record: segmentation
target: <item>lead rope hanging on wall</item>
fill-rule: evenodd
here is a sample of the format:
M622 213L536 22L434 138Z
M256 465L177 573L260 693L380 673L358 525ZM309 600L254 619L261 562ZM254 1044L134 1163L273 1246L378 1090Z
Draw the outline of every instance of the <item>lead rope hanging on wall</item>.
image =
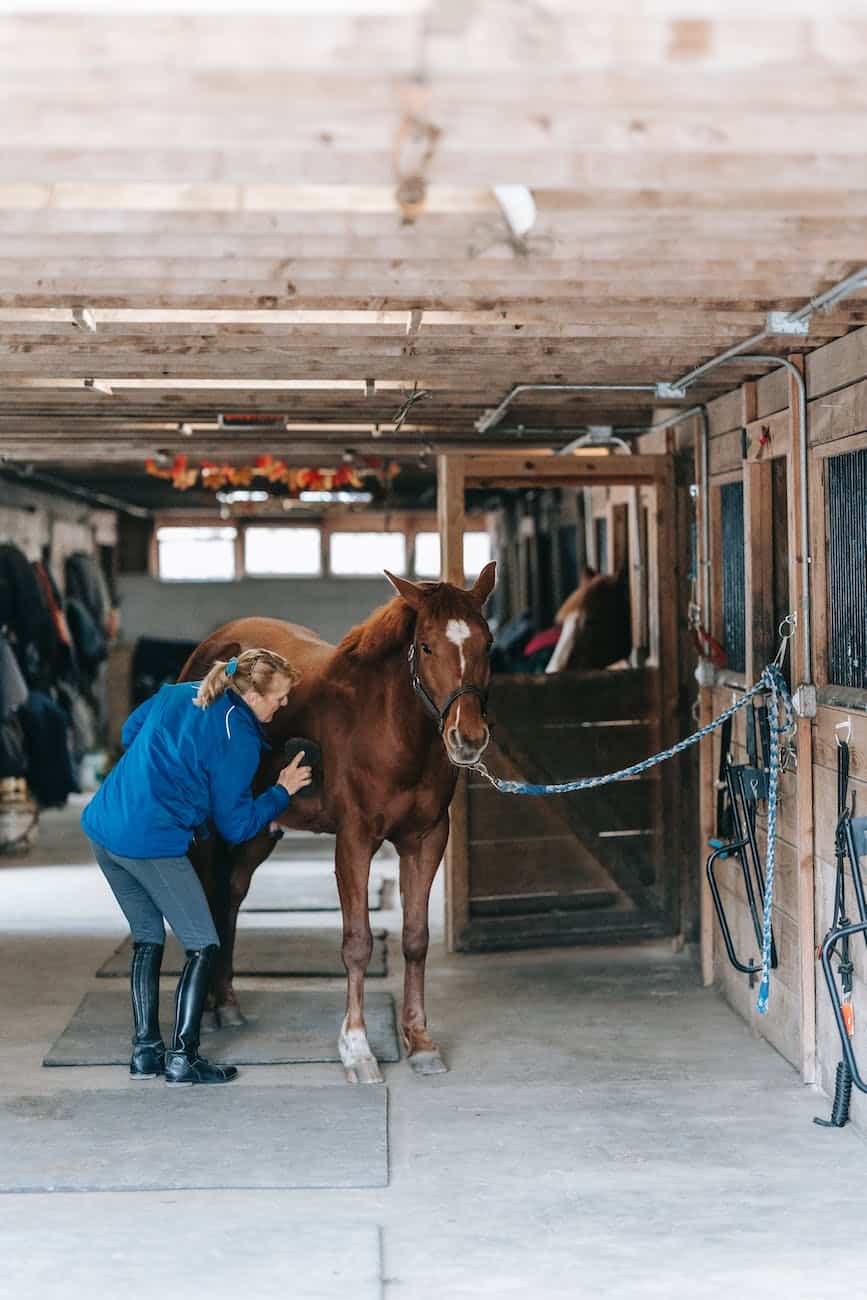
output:
M758 696L765 693L771 694L771 705L768 711L770 744L768 784L768 813L765 887L763 903L761 975L756 1006L760 1014L766 1014L768 1009L770 972L772 963L772 917L775 862L777 810L780 763L780 736L793 734L792 702L781 669L789 636L785 636L774 662L766 666L757 682L748 689L739 700L701 729L667 749L635 764L612 773L554 784L536 784L495 777L481 761L470 766L501 793L537 796L560 794L597 788L639 775L683 752L715 731Z

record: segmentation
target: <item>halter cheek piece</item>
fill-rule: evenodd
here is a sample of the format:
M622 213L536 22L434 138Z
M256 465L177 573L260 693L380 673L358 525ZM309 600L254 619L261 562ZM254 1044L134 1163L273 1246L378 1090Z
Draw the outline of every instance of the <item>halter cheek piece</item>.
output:
M441 709L439 709L421 679L418 672L416 646L414 642L409 647L408 659L412 689L428 713L437 724L441 736L444 730L446 717L454 701L465 695L475 695L480 700L482 716L486 718L487 690L471 684L458 687L448 695Z

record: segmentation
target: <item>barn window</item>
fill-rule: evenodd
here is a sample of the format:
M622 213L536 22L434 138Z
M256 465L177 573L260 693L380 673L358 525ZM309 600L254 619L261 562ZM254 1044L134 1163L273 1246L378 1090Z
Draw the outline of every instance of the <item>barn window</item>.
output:
M434 532L418 532L415 537L414 558L414 572L418 578L439 578L441 574L440 541L439 533ZM490 536L485 532L465 532L463 539L463 564L465 576L469 578L476 578L481 570L492 558L492 546Z
M336 575L380 575L385 568L398 575L404 575L407 569L406 538L402 532L391 532L361 531L357 532L334 532L330 539L330 571Z
M156 531L158 575L162 581L229 581L236 577L235 549L237 530L232 526L208 527L162 526Z
M835 456L827 461L828 585L829 677L831 684L867 689L867 449Z
M283 576L319 576L322 571L320 529L313 527L251 526L244 531L245 572L252 576L278 575Z
M744 494L742 481L722 485L720 492L721 544L722 638L730 670L744 672L746 665L745 572L744 537Z

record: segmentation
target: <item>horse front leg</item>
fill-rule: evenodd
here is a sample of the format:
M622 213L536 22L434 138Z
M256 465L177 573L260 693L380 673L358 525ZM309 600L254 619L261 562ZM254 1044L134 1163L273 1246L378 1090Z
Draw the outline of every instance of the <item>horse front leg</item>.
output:
M379 845L359 827L341 826L337 835L335 859L337 881L343 920L342 958L347 974L347 993L346 1014L339 1034L338 1049L349 1083L371 1084L383 1082L381 1071L369 1045L364 1017L364 978L372 952L372 936L369 917L368 884L371 858Z
M448 816L425 835L408 836L396 844L400 857L400 885L403 908L402 948L405 962L404 999L401 1021L401 1036L410 1065L415 1073L422 1076L445 1073L448 1069L437 1046L429 1036L425 1007L425 969L429 943L429 900L431 888L448 839Z

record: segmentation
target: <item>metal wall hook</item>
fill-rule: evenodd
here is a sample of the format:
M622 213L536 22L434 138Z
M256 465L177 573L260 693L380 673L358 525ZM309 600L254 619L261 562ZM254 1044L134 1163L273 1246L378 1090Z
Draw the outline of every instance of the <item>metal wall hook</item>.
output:
M841 730L845 730L845 737L841 737L839 734L835 734L835 740L838 747L842 747L845 743L847 745L851 742L852 730L852 724L851 717L847 716L845 720L839 723L835 724L835 733L839 733Z
M781 621L778 627L778 635L781 640L773 663L778 667L782 667L788 647L788 643L796 631L797 625L797 611L792 611Z

